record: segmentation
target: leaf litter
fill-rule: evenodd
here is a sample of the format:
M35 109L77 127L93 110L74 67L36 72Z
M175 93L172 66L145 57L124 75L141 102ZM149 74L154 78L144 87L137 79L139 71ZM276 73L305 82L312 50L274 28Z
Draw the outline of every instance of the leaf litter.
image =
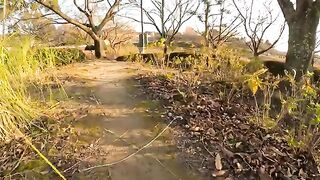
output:
M135 78L141 83L141 94L152 99L161 100L166 110L167 117L172 116L183 116L183 121L177 122L174 126L178 147L181 151L181 157L192 169L196 169L204 179L220 178L227 179L315 179L320 178L317 164L312 156L306 152L298 151L289 145L283 132L276 130L268 130L257 125L249 120L254 114L254 107L250 101L251 96L247 94L234 93L234 99L228 102L221 98L221 92L227 87L233 87L225 82L203 82L196 86L190 88L186 80L177 78L166 78L165 75L153 74L142 74Z

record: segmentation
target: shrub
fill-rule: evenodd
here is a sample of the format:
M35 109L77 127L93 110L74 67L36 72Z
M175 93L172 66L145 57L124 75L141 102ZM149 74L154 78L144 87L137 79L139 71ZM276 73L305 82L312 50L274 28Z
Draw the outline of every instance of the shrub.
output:
M241 61L237 51L229 48L226 46L220 46L216 49L212 50L214 52L209 54L209 59L208 64L211 69L212 69L211 72L216 75L216 80L220 80L233 81L239 79L243 74L244 67L244 63Z
M251 75L247 75L246 82L254 97L256 105L256 111L253 118L256 123L260 124L269 129L279 129L284 133L289 145L299 150L306 151L311 154L315 152L315 150L319 150L320 142L320 105L319 96L320 88L316 85L312 83L312 77L313 73L307 73L301 80L297 81L294 72L292 75L286 71L284 77L264 76L268 69L261 69ZM277 97L281 105L277 105L271 100ZM263 98L259 106L257 98L262 95ZM282 83L286 88L280 88ZM257 91L261 91L261 95L258 95ZM276 110L271 107L276 105ZM275 117L270 115L276 113ZM274 95L278 93L278 97Z
M261 60L255 59L249 62L249 63L245 65L245 71L249 73L253 73L263 68L264 66L263 62Z
M85 55L81 50L74 48L64 48L60 49L56 48L39 48L34 55L36 59L40 60L40 59L54 62L54 65L65 65L77 62L83 62L85 59ZM54 58L55 59L50 59L50 58Z

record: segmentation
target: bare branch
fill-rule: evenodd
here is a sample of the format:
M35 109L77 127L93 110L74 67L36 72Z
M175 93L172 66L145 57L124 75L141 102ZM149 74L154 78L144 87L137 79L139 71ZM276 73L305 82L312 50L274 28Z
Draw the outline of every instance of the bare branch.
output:
M266 33L272 26L276 24L277 20L278 20L279 14L278 14L274 19L272 9L270 9L270 3L269 5L263 4L264 5L265 13L260 13L257 17L253 17L253 11L254 7L253 0L251 2L250 7L245 7L244 9L246 16L244 14L240 8L235 1L236 0L233 0L233 3L243 20L243 26L246 34L249 39L250 43L246 43L252 52L254 56L258 56L268 51L274 47L281 37L284 31L285 27L285 23L281 26L279 35L277 37L269 46L263 49L261 48L263 44L264 43L262 43ZM252 28L252 24L253 26L255 28Z
M68 22L80 28L86 32L88 33L92 33L88 27L77 21L71 18L56 7L55 7L48 3L44 0L35 0L35 1L52 11Z
M120 5L121 0L115 0L113 4L110 3L110 0L107 0L108 4L109 2L110 7L106 14L105 15L105 16L99 25L98 24L97 31L101 31L102 29L106 24L108 22L113 19L114 15L115 17L116 11L115 12L116 8Z

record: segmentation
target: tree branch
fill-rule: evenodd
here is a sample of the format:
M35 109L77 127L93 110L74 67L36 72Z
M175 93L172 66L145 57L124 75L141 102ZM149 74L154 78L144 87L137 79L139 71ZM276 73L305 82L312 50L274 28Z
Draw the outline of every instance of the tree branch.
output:
M71 18L65 14L60 10L56 7L55 7L52 5L45 2L47 1L43 0L35 0L35 1L48 9L52 11L56 14L62 18L66 21L80 28L89 34L93 34L92 33L88 27L77 21Z
M113 4L111 4L109 0L107 0L110 6L110 7L108 11L105 15L105 16L101 22L97 27L96 29L98 32L101 31L106 24L108 22L113 18L115 14L115 10L120 4L121 0L115 0Z
M289 0L277 0L280 7L287 22L291 22L293 20L295 13L295 11L293 3ZM318 1L320 0L316 0Z

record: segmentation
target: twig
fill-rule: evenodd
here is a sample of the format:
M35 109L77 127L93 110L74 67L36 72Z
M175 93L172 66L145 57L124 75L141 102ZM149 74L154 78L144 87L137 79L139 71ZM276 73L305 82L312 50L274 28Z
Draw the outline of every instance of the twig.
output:
M172 123L178 119L179 119L183 118L179 116L175 118L158 134L158 135L149 142L143 146L135 152L131 154L130 154L123 158L119 160L109 163L95 166L83 169L84 170L80 170L80 172L89 171L93 169L104 167L112 166L123 162L129 159L137 154L149 146L156 140L169 128Z
M235 153L235 155L238 155L247 165L252 171L254 171L253 167L248 163L241 153Z
M128 144L130 144L128 142L124 141L123 136L125 136L128 132L128 130L123 133L123 134L119 136L114 133L114 132L110 130L105 128L105 131L117 137L118 138L114 140L113 143L119 140L121 140L125 142Z
M128 132L127 130L123 135L120 136L120 137L110 130L104 129L108 132L117 137L119 137L114 141L112 142L114 142L118 140L120 140L124 142L129 145L131 145L134 149L138 150L139 148L138 146L134 145L135 144L129 142L122 138L122 136ZM156 161L165 169L171 174L175 177L180 180L181 178L171 170L162 163L158 158L151 155L149 156L154 159ZM158 124L154 127L156 127L160 124Z
M152 156L153 160L154 159L165 169L176 178L180 180L181 180L181 178L166 166L157 158Z
M87 157L84 159L80 159L83 161L79 161L75 163L75 164L68 168L63 171L65 173L69 171L70 170L75 167L82 162L90 158L91 157Z
M23 151L23 152L20 157L18 161L11 171L10 170L10 174L16 170L20 164L22 160L23 156L24 157L26 150L25 148Z
M203 140L203 138L201 138L201 141L206 151L215 159L215 155L207 148Z

